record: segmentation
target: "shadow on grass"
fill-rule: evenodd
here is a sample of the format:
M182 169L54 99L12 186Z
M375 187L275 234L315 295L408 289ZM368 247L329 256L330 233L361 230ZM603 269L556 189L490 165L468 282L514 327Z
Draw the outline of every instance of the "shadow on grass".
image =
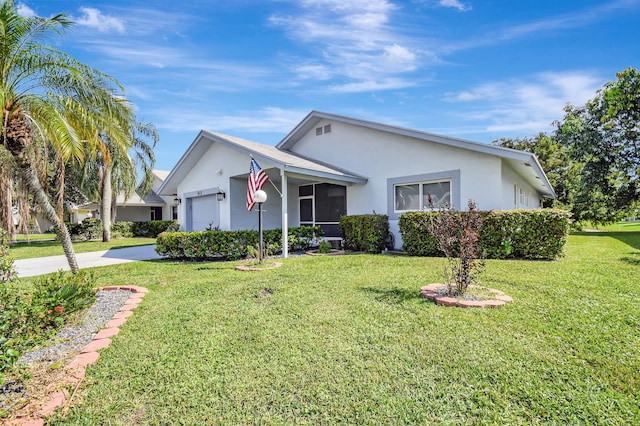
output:
M375 295L375 300L384 303L395 305L400 305L405 303L405 302L417 299L421 299L419 290L408 290L396 288L390 289L382 289L370 287L361 288L362 291Z
M640 232L631 231L623 232L587 232L584 231L580 232L573 232L572 235L586 236L593 237L608 237L616 239L624 243L637 250L640 250Z
M640 253L628 253L632 256L628 256L620 258L621 261L634 266L640 266Z

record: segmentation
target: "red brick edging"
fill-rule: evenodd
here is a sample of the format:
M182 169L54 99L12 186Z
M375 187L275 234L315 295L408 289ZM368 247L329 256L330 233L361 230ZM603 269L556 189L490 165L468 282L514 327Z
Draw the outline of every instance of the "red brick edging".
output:
M108 347L112 340L108 338L117 335L120 331L119 327L123 325L127 318L133 314L132 310L138 306L148 291L146 288L137 286L109 286L97 289L101 291L118 290L132 291L132 295L106 325L104 329L100 330L86 347L81 350L80 354L65 367L67 377L62 382L66 388L57 391L50 395L49 402L42 408L36 412L36 417L22 418L17 418L15 424L20 424L24 426L40 426L44 425L43 417L53 414L55 410L61 407L73 396L65 389L71 387L77 389L84 379L87 366L95 363L100 357L98 350ZM59 386L61 381L54 384Z
M446 284L436 283L421 287L421 296L428 299L436 302L436 304L444 306L456 306L464 308L468 308L472 307L479 308L486 308L484 307L494 308L503 306L508 302L513 302L513 298L498 290L492 289L487 289L488 291L496 294L495 300L483 300L479 301L459 299L454 297L442 296L435 291L440 288L446 287Z

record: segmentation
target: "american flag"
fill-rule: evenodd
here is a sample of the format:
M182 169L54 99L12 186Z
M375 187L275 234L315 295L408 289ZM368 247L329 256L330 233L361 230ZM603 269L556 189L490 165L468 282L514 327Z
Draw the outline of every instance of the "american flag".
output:
M266 183L269 179L265 172L263 171L255 160L256 159L251 158L250 173L249 172L248 185L247 198L246 200L247 208L250 212L254 208L255 202L253 201L253 197L254 193L262 188Z

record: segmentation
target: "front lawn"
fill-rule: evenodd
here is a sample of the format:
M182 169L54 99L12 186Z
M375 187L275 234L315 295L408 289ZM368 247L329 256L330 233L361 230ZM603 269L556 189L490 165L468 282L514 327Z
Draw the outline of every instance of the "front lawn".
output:
M640 420L640 269L640 233L570 235L567 257L559 261L488 261L483 283L506 292L516 300L505 308L483 310L439 307L418 297L419 286L438 281L443 259L365 255L290 258L277 270L243 273L234 269L238 263L139 262L99 269L99 285L142 285L151 291L95 365L88 368L81 401L60 424L444 424L638 424Z
M632 221L623 221L615 223L606 225L601 225L597 226L587 223L582 227L586 230L591 230L619 232L625 232L629 231L636 232L640 232L640 221L630 222Z
M63 255L64 253L61 243L58 241L31 241L29 242L22 242L11 245L9 252L10 256L16 260L49 256ZM136 237L132 238L113 239L109 242L105 243L101 241L92 241L74 242L73 246L76 253L80 253L107 250L136 246L155 244L156 238L150 238Z

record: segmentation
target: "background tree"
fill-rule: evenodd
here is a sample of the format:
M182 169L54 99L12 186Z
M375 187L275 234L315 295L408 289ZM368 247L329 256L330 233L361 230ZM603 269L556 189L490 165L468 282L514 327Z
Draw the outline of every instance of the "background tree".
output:
M62 34L72 23L61 13L50 18L24 17L18 15L14 0L7 0L0 4L0 104L2 108L2 119L0 123L0 142L13 157L20 177L34 197L34 201L47 219L52 222L73 273L79 270L67 228L58 216L38 175L34 160L42 156L40 141L51 146L54 151L60 154L63 163L72 160L83 162L86 146L98 147L99 133L107 131L112 139L117 139L129 129L125 126L131 115L131 107L119 93L123 89L116 80L94 69L80 63L68 55L42 42L48 39Z
M640 74L637 69L630 68L617 74L617 80L605 84L603 89L598 91L595 98L580 107L569 105L565 108L564 120L555 123L557 141L569 149L569 154L573 160L581 163L582 167L573 206L574 218L579 221L586 220L599 224L614 222L629 212L630 208L640 199L640 189L638 181L640 170Z
M102 148L85 163L82 184L82 188L88 197L99 202L103 229L103 242L110 241L110 227L116 219L117 209L116 199L119 193L126 199L136 191L143 197L150 192L153 181L152 169L155 163L155 155L153 150L159 138L155 127L151 124L137 123L134 119L131 128L131 134L127 144L115 144L106 134L102 139ZM147 138L151 140L151 146L146 142ZM141 173L141 182L137 181Z
M491 144L508 148L526 151L535 154L557 195L557 199L554 200L548 199L543 200L543 207L553 207L570 209L573 202L573 194L579 178L580 168L580 164L571 159L567 148L557 142L554 137L541 132L537 136L528 138L503 138L493 141Z

